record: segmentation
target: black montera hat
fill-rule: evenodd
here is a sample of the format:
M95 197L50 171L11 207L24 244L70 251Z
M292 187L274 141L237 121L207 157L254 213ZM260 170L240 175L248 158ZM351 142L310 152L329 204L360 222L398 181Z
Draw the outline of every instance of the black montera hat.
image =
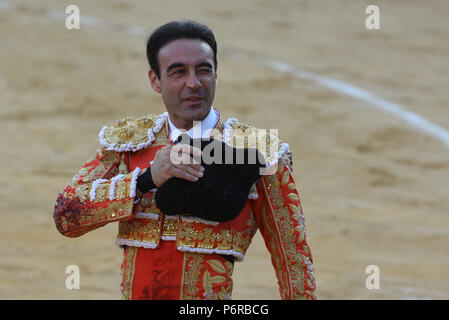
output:
M186 215L212 221L223 222L235 219L243 209L248 198L251 186L261 177L260 168L265 167L263 155L255 149L234 148L220 141L212 139L185 139L185 135L177 140L197 147L202 150L201 164L205 169L204 174L198 181L194 182L179 178L171 178L158 189L155 195L156 205L165 215Z

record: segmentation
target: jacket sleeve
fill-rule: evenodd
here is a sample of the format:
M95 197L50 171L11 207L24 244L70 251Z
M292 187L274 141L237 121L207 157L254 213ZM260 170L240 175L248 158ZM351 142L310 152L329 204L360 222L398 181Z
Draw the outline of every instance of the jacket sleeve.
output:
M61 234L68 237L77 237L105 225L110 222L125 220L132 217L133 206L136 193L136 182L140 169L136 168L133 172L128 172L124 154L113 151L107 151L100 148L97 152L95 157L84 163L80 171L74 176L72 180L58 196L56 202L53 216L56 227Z
M307 242L304 218L298 192L293 179L291 153L287 151L279 161L275 174L262 176L257 184L258 199L252 204L259 228L268 250L269 250L278 281L281 299L315 299L316 282L314 276L312 255Z

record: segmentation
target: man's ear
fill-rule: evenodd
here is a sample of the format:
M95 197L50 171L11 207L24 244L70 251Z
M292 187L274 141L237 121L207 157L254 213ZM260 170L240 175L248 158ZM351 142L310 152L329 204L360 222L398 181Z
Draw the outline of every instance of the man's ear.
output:
M161 93L160 82L160 81L157 76L155 72L154 71L150 69L148 74L151 85L154 91L158 92L156 93Z

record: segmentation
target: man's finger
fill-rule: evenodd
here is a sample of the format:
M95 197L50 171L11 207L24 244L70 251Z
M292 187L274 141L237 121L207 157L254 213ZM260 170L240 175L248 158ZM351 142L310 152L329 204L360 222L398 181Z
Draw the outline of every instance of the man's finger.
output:
M190 181L194 182L198 181L199 177L197 177L184 170L175 167L172 168L173 176L184 179Z
M197 148L186 145L178 145L180 144L173 146L170 151L170 159L173 164L200 164L201 158L201 150Z
M203 171L195 169L189 165L179 164L181 165L175 165L175 168L182 170L190 174L191 175L195 176L199 178L200 178L204 175Z
M199 148L184 144L175 144L171 149L172 152L178 152L187 153L197 157L200 157L202 153L202 152Z
M189 146L191 151L190 151L192 155L192 156L196 157L200 157L202 156L202 152L201 149L198 148L193 146Z
M170 160L172 164L172 165L176 165L185 164L185 165L194 164L194 160L190 155L185 153L181 154L175 153L170 153Z
M198 171L204 172L205 170L205 169L201 164L197 164L193 163L195 164L189 164L187 165Z

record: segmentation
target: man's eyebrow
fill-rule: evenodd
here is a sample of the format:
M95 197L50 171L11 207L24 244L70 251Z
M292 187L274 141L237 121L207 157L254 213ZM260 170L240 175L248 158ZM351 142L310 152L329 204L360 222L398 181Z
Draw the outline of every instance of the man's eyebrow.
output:
M172 69L180 67L185 67L185 64L178 62L176 62L171 64L167 67L166 72L169 73Z
M185 67L185 64L180 62L176 62L171 64L167 67L166 72L168 73L172 70L176 68L181 68ZM196 68L207 67L211 69L213 69L213 65L211 63L207 62L204 62L200 63L195 66Z
M200 64L196 65L196 68L207 67L211 69L213 69L213 67L211 63L207 62L201 62L203 63L198 63Z

